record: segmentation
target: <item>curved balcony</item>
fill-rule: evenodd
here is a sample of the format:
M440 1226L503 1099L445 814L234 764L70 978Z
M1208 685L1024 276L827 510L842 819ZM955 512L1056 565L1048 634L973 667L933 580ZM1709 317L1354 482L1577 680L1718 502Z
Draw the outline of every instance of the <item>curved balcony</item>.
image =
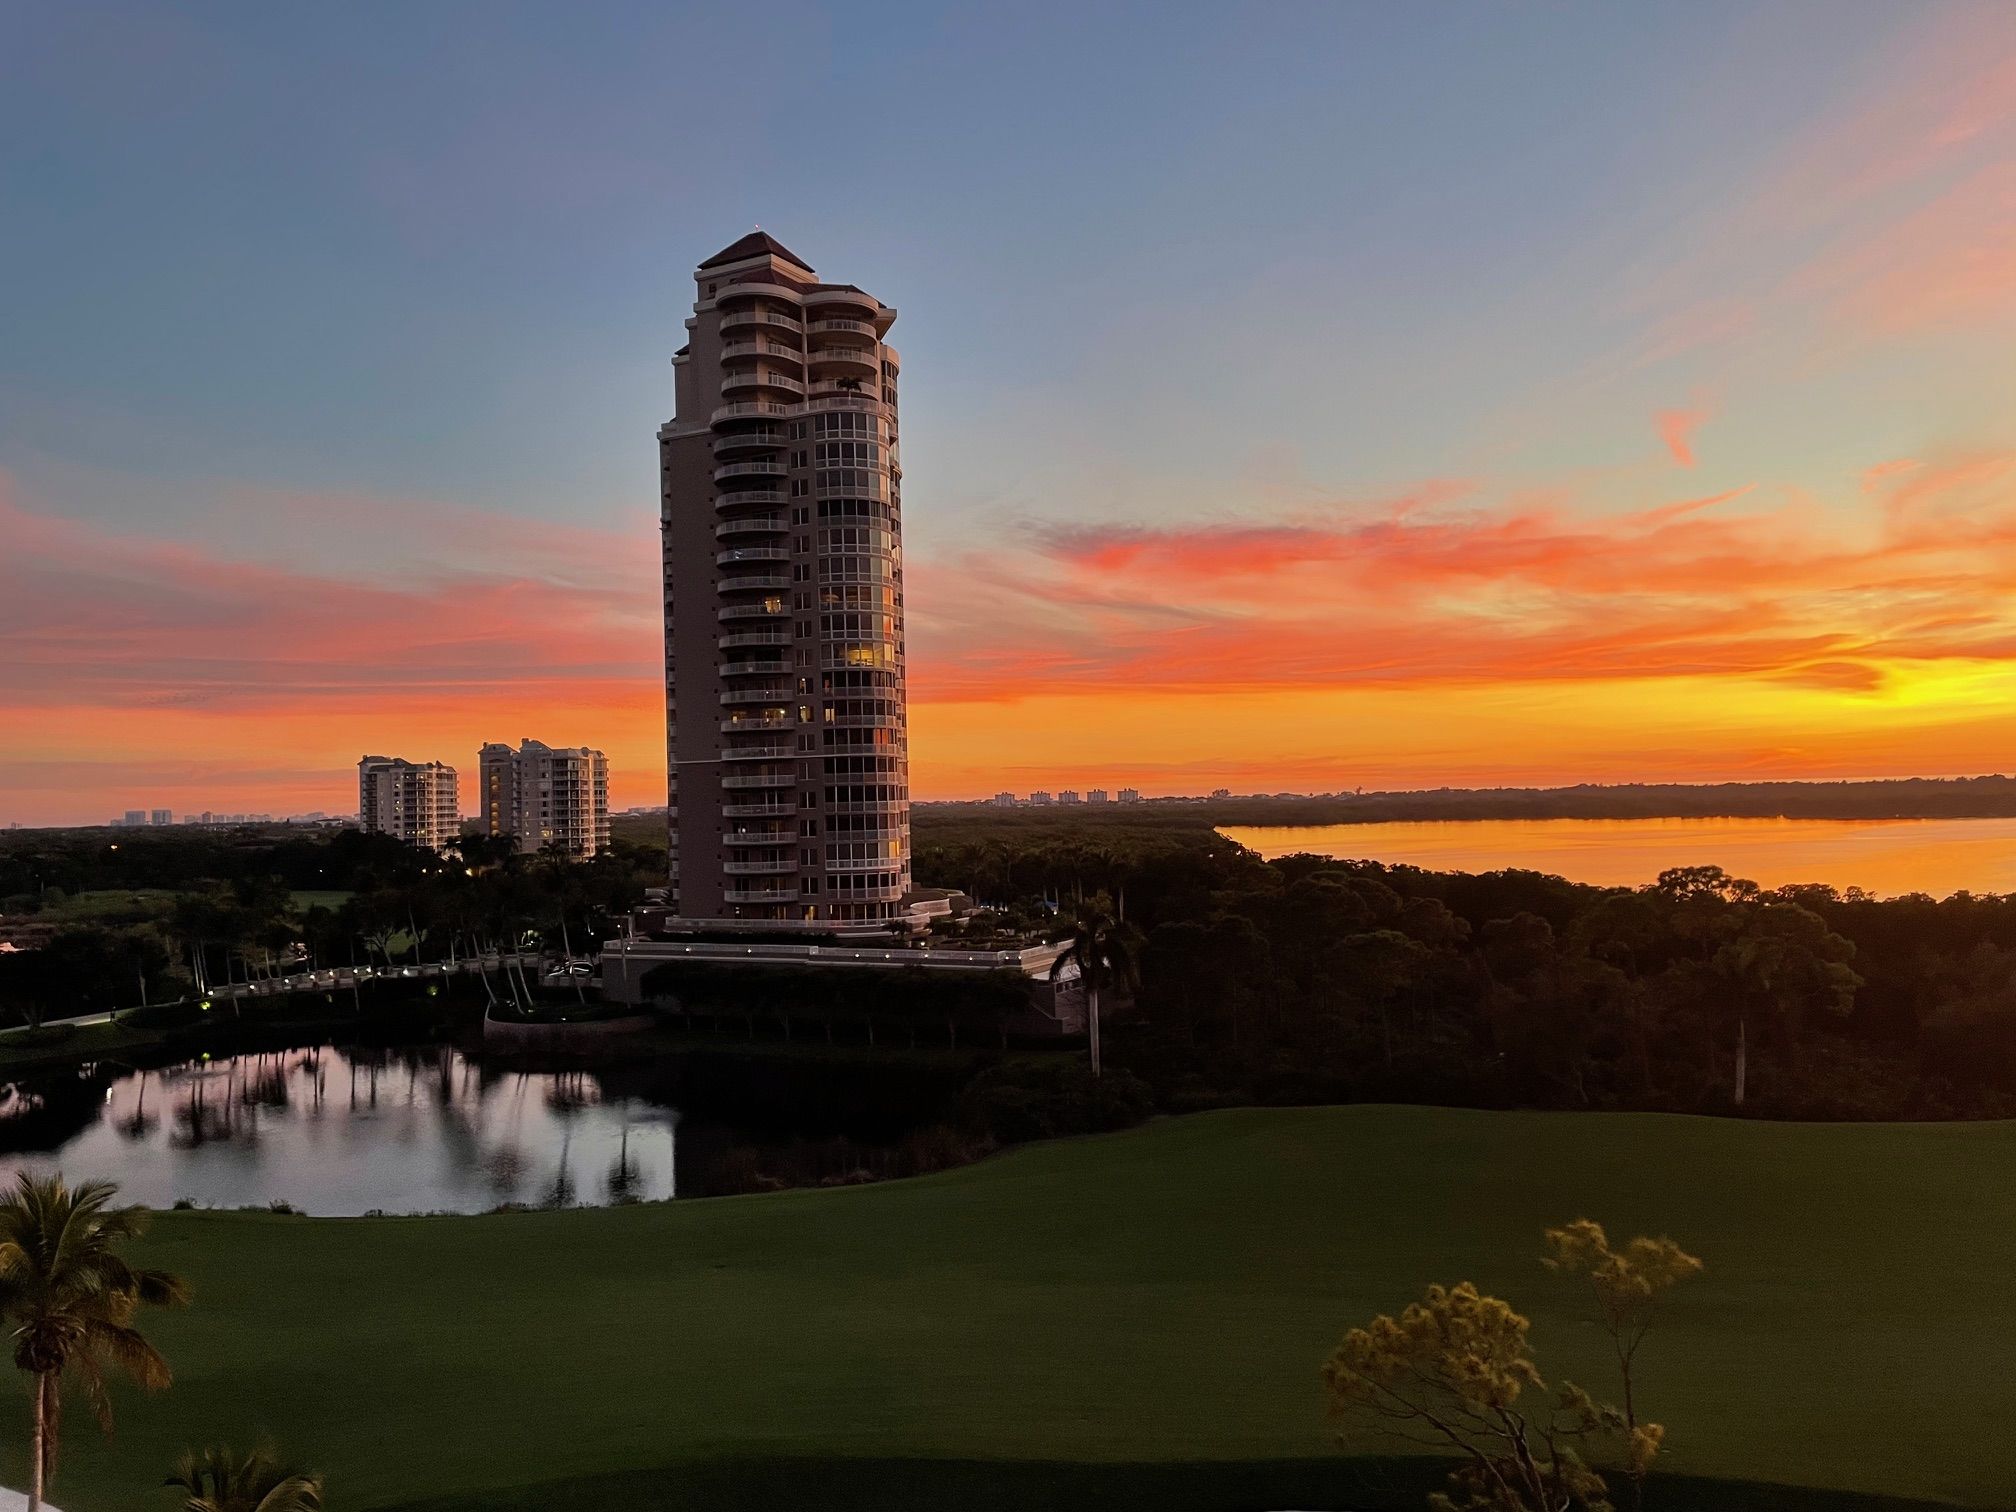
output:
M739 401L718 407L711 413L710 424L719 425L742 419L753 418L773 418L799 414L800 407L794 404L766 401Z
M720 355L724 361L747 358L773 357L803 365L804 353L799 347L761 338L754 338L723 342Z
M788 788L795 786L797 779L793 773L762 772L724 775L721 780L723 788L736 790Z
M814 368L829 367L840 367L871 374L879 374L880 366L877 350L872 347L835 347L820 348L811 353L809 360Z
M904 728L898 715L839 715L829 722L832 727L862 729L886 728L901 732Z
M727 509L743 506L784 504L788 497L784 490L771 488L733 490L719 494L716 499L716 509Z
M724 691L719 700L722 705L765 705L783 711L796 695L788 688L770 687Z
M777 599L766 602L737 604L724 607L717 611L717 621L724 622L755 619L788 617L792 612L788 605Z
M866 393L841 393L814 398L797 407L793 412L848 410L858 410L879 414L883 412L883 405L879 399Z
M713 479L718 483L743 478L777 478L787 473L787 467L782 458L766 458L717 466L713 471Z
M786 803L782 804L771 802L752 802L754 803L724 804L720 811L726 817L757 818L761 817L782 818L794 816L799 812L794 805Z
M798 896L797 888L766 890L750 890L730 888L723 891L723 900L729 903L786 903L795 902Z
M781 629L764 629L766 630L745 631L717 636L717 647L724 650L751 647L778 647L791 645L791 636L789 631Z
M732 733L755 732L774 732L790 730L796 727L796 721L786 714L773 717L730 719L719 721L718 728L723 732Z
M813 381L809 386L809 392L814 398L829 397L858 397L874 400L877 396L874 384L864 384L855 380L842 380L825 379Z
M877 342L878 334L875 323L865 320L822 314L808 322L807 333L816 336L830 336L862 338L871 343Z
M790 528L783 514L766 514L725 521L715 527L716 537L724 539L740 535L786 533Z
M715 298L718 305L726 306L729 302L754 297L772 298L793 304L801 304L804 298L804 291L794 285L758 279L722 284Z
M722 863L722 871L725 875L736 876L752 875L759 876L795 875L798 869L796 859L788 857L774 857L762 859L742 861L730 861Z
M884 307L875 297L858 290L831 288L804 292L798 296L811 318L824 318L829 311L843 316L853 311L855 318L874 320L881 316Z
M791 661L787 658L760 657L725 661L717 665L717 674L725 678L748 675L775 675L791 672Z
M721 312L720 328L724 331L743 328L770 329L802 334L804 327L803 320L777 311L746 308L726 309Z
M805 384L795 377L767 369L756 369L724 372L721 388L724 395L738 390L767 389L802 395L805 391Z
M746 563L765 563L788 562L792 556L788 548L774 547L743 547L716 552L715 561L717 566L728 566Z
M794 845L800 838L792 828L758 831L729 832L722 837L724 844L733 847L758 848L773 848Z
M770 761L787 760L797 754L791 743L786 742L726 748L721 755L724 761Z
M753 576L725 578L719 586L723 593L742 591L764 591L784 589L791 586L791 580L781 575L770 574Z
M888 800L876 802L839 802L826 805L826 812L834 814L883 816L899 819L907 814L909 806L907 800Z
M736 451L763 448L781 448L787 445L787 438L782 429L767 427L742 431L728 432L717 435L712 439L712 449L717 456Z

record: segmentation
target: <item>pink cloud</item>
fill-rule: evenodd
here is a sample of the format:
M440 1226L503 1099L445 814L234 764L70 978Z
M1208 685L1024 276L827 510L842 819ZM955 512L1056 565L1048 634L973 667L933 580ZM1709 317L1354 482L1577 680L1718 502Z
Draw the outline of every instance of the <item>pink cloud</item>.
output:
M1695 465L1693 435L1710 417L1710 413L1704 408L1659 411L1655 417L1655 423L1661 439L1678 465L1689 468Z

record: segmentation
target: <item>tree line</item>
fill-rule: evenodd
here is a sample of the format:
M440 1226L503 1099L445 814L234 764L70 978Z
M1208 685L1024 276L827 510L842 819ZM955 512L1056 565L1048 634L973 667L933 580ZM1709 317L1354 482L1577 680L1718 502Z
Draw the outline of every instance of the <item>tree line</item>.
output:
M1132 1013L1109 1026L1107 1061L1147 1078L1163 1108L1384 1099L1569 1108L1637 1108L1855 1118L2004 1116L2016 1112L2016 896L1876 897L1815 884L1766 890L1714 867L1674 868L1645 888L1598 888L1518 869L1473 875L1305 855L1265 862L1201 825L1070 834L1050 827L1004 829L918 850L919 879L1046 910L1060 933L1080 914L1109 909L1127 922L1139 984Z

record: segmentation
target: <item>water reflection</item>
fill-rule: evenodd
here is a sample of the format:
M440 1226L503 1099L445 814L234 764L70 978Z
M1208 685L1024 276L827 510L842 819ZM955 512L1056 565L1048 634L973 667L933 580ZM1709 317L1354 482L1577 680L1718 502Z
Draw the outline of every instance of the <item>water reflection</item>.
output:
M2016 893L2016 819L1842 820L1774 819L1495 820L1368 823L1318 826L1223 827L1222 834L1268 858L1302 852L1469 873L1523 867L1602 886L1639 886L1669 867L1713 864L1767 887L1819 882L1886 895L1920 891L1942 898L1956 891Z
M163 1208L179 1200L224 1207L286 1202L308 1213L483 1211L505 1203L557 1206L660 1199L673 1196L677 1112L613 1092L592 1072L531 1073L485 1067L446 1045L392 1049L316 1047L222 1057L147 1071L87 1070L0 1088L0 1178L25 1170L116 1179L125 1199Z

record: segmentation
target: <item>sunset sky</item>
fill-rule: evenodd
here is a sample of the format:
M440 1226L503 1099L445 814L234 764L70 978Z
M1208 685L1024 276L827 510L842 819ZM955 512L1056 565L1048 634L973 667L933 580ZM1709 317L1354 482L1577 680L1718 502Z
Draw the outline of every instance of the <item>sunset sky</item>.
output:
M664 801L655 445L697 262L759 222L829 277L857 282L900 309L913 789L922 798L1093 784L1161 793L2016 771L2016 4L1096 5L22 6L0 4L0 823L98 822L128 808L349 812L364 750L473 765L486 739L602 746L618 806Z

